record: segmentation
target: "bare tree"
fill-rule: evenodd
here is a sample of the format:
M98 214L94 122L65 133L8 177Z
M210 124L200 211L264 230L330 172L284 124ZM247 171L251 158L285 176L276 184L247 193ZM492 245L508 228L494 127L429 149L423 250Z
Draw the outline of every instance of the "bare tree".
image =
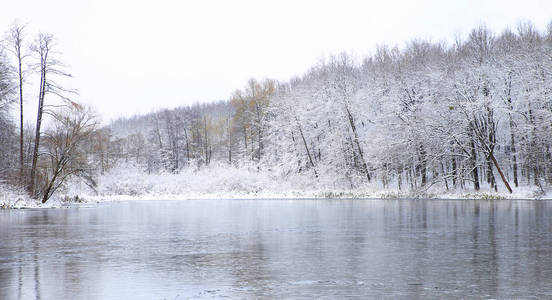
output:
M30 181L28 189L31 194L36 196L35 189L35 178L40 146L41 128L44 113L53 113L46 110L45 99L47 94L52 94L57 96L69 103L71 102L64 94L68 92L73 92L63 88L49 77L52 75L55 77L68 77L72 76L62 70L63 64L55 58L52 49L54 45L53 35L40 33L31 48L32 51L37 55L39 62L36 67L40 74L37 117L36 122L34 148L33 146L32 162L30 174Z
M14 23L10 29L7 41L8 43L8 49L14 56L16 60L17 69L19 100L19 112L20 116L19 137L19 183L24 186L24 123L23 100L23 85L24 79L22 66L23 60L28 56L23 52L24 34L25 25Z
M92 150L88 145L88 140L95 135L98 125L97 119L91 111L78 104L74 103L52 114L54 120L54 124L52 128L44 133L44 158L41 162L42 180L41 193L42 203L46 202L65 181L72 176L78 177L84 180L89 186L94 187L95 183L91 166L88 157Z
M13 134L15 129L10 118L9 109L11 103L13 86L9 65L0 48L0 180L11 178L14 158L12 154L15 152Z

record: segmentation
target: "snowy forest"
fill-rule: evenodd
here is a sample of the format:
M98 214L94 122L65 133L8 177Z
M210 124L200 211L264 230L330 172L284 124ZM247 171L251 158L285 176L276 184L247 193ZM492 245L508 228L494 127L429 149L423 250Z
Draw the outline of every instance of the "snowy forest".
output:
M252 79L227 100L159 110L148 114L119 119L101 127L91 110L80 104L76 93L57 84L55 80L69 75L52 50L51 35L41 35L28 44L21 26L10 29L0 58L0 182L20 189L45 203L57 190L62 191L80 179L93 192L115 169L123 178L126 169L133 168L148 176L185 176L184 181L202 171L211 170L208 177L245 170L252 176L266 176L273 181L301 181L303 186L323 190L352 190L370 187L419 195L437 191L500 191L511 193L522 187L531 187L544 194L552 185L552 22L544 32L528 23L520 23L515 30L508 29L497 35L484 26L474 28L468 36L449 44L415 39L401 47L380 46L370 55L361 58L344 53L322 59L302 75L284 82L268 79ZM34 99L23 99L23 89L32 87L23 79L33 72L38 92ZM23 105L38 106L38 115L23 117ZM43 117L48 119L45 126L40 126Z

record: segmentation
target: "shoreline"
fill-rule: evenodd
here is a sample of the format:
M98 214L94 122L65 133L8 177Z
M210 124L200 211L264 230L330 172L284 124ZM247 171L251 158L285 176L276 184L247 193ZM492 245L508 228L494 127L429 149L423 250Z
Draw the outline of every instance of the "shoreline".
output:
M134 201L176 201L199 200L291 200L365 200L369 201L382 200L405 200L460 201L464 200L471 201L479 200L506 201L552 201L552 194L548 193L540 197L531 197L519 195L512 195L501 193L491 193L486 191L475 193L454 193L435 195L423 195L417 196L405 193L401 194L390 194L389 192L369 193L345 191L305 192L292 191L283 193L270 193L266 192L256 193L215 193L162 194L152 194L148 193L137 195L79 195L70 197L66 195L54 198L44 204L39 201L20 196L14 202L3 200L0 204L0 210L25 209L64 208L70 208L77 207L88 204L96 204L113 202Z

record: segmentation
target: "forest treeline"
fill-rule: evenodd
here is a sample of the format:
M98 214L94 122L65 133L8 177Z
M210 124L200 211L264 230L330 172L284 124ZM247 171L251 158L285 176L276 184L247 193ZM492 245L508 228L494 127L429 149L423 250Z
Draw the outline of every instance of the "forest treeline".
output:
M93 130L92 138L86 139L86 177L93 188L94 178L114 167L130 163L149 173L166 172L178 173L185 168L201 169L216 164L273 172L283 177L299 173L332 188L355 188L365 185L423 193L430 188L477 190L484 188L511 191L520 186L536 186L542 192L552 184L552 24L543 32L536 29L529 23L520 23L514 31L508 29L497 35L483 26L473 29L467 38L449 45L420 40L411 41L402 48L378 47L374 54L360 59L344 54L332 56L319 62L303 75L284 82L251 79L243 89L235 91L229 100L162 110L145 115L119 119L109 126ZM18 127L7 116L8 106L4 105L2 139L1 177L14 183L18 169L32 169L31 146L39 135L26 134L23 167L18 168ZM3 92L4 104L14 97ZM39 152L47 151L46 146L40 146Z

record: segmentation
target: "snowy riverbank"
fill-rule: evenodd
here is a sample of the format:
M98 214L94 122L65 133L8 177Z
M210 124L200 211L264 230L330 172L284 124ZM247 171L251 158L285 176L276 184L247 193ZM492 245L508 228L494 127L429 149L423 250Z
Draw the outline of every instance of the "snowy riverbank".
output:
M0 183L0 209L15 208L13 209L32 208L43 208L60 207L64 205L60 199L62 198L51 199L54 201L43 204L36 200L28 196L23 190L15 188L3 183Z
M30 198L24 192L0 184L0 208L17 208L62 207L77 203L92 203L110 201L137 200L175 200L198 199L290 199L335 198L398 199L424 198L445 199L552 199L552 191L542 194L537 187L524 186L514 189L514 193L510 194L504 191L495 192L485 188L478 192L463 190L447 191L436 184L424 192L415 194L410 191L389 188L385 189L376 185L366 185L350 189L341 188L331 183L331 177L326 178L322 176L315 182L308 176L293 174L285 177L276 175L276 172L259 172L246 168L229 168L225 166L213 167L195 171L183 171L178 174L165 173L159 174L147 174L132 165L113 169L98 178L98 186L95 191L80 182L74 182L43 205Z
M82 184L74 184L66 191L66 195L70 197L78 196L89 201L144 200L213 199L304 198L415 198L466 199L548 199L552 198L552 192L542 194L537 187L517 187L511 195L505 191L494 192L486 187L476 193L469 189L450 191L436 185L424 192L415 194L408 190L401 191L396 188L384 188L377 185L366 185L350 189L345 189L330 176L320 176L318 181L313 181L311 177L298 174L289 174L284 177L276 171L268 171L260 172L247 168L230 168L226 166L216 166L195 171L185 170L178 174L165 173L159 174L146 174L136 167L126 166L113 169L100 177L96 193Z

